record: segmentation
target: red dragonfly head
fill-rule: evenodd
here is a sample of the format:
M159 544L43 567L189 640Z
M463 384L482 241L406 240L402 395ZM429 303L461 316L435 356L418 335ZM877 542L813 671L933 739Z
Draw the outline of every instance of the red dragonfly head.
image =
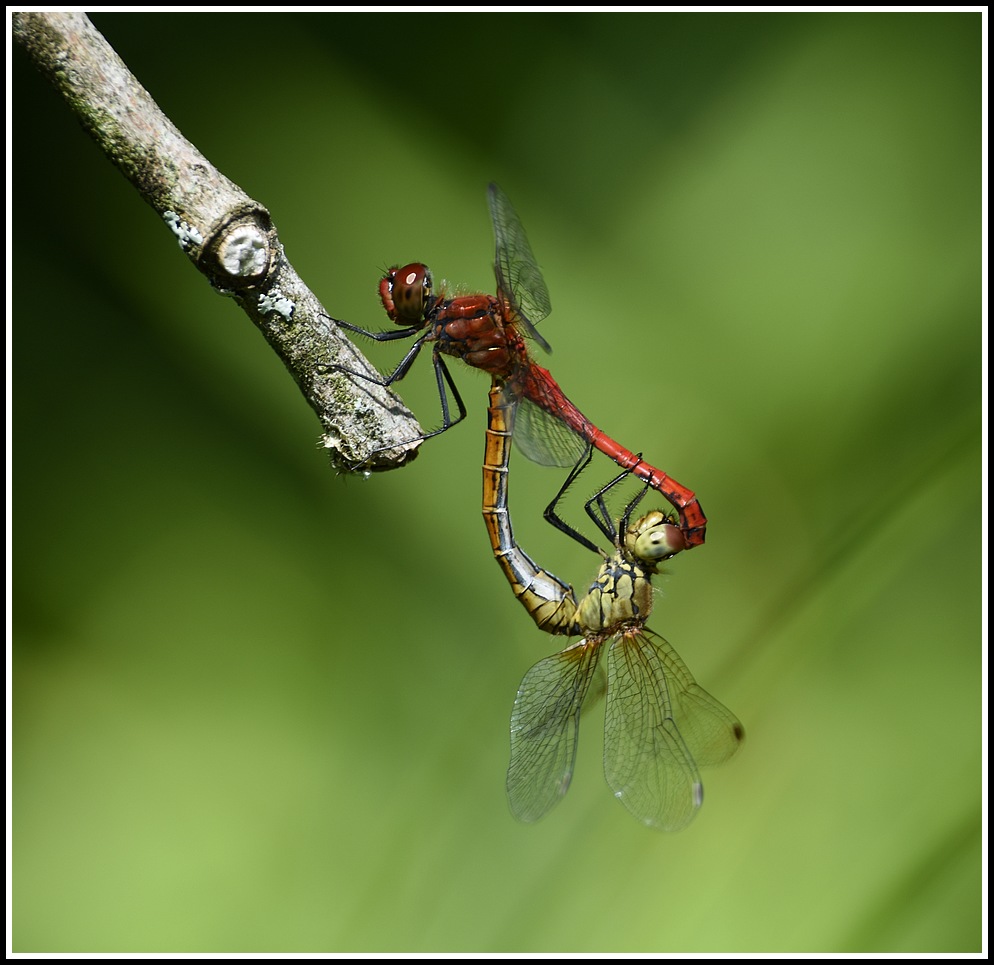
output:
M433 306L432 291L432 277L429 269L422 263L414 263L401 267L391 267L379 284L379 293L387 314L396 324L419 327L427 322L427 315Z

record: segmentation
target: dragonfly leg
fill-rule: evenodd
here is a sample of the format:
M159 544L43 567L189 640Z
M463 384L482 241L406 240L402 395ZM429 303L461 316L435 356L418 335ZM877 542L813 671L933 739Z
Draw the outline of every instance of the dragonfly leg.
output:
M623 514L617 526L614 521L614 516L607 505L605 497L609 491L631 475L630 469L619 474L588 499L584 505L588 515L609 540L616 545L621 535L627 528L631 515L650 487L648 483L633 498L624 509Z
M440 399L443 421L441 426L408 440L408 444L420 442L441 434L464 419L467 413L463 400L442 358L436 350L433 355L433 360ZM386 381L378 384L387 385L402 378L423 342L419 340L419 344L415 346L405 359L403 372L398 377L396 372ZM371 450L362 461L350 467L351 471L358 470L376 453L393 448L392 446L384 446ZM450 412L450 405L446 387L447 383L458 410L458 418L452 419Z
M376 377L349 368L338 363L328 364L323 367L325 371L337 371L382 387L389 387L404 378L423 347L429 331L425 331L414 343L391 374L385 377ZM396 331L378 332L370 332L344 322L332 319L340 326L379 341L387 341L410 336L421 330L415 327Z
M630 475L630 470L620 474L590 498L585 504L585 509L591 518L608 537L615 543L627 529L634 511L652 486L647 481L641 490L637 492L624 509L617 525L614 524L614 518L607 506L605 496L613 487L617 485ZM595 511L594 503L598 504Z
M427 439L443 432L465 419L467 411L457 387L439 351L438 352L437 342L433 354L433 363L442 411L442 426L426 434L422 438ZM450 415L448 396L445 389L447 384L458 409L458 417L453 420Z
M414 325L398 329L392 329L381 331L371 331L325 314L324 317L339 327L377 341L391 341L410 337L423 329L424 325Z
M554 498L542 513L546 521L596 554L603 556L603 552L591 541L577 530L562 519L556 512L556 507L569 488L590 463L594 447L588 443L583 454L570 472Z
M620 537L628 528L631 517L635 509L651 488L650 484L646 482L642 489L635 495L626 507L619 522L618 533Z
M411 326L396 330L373 332L326 315L328 319L343 328L378 341L393 341L421 333L395 368L388 376L378 377L354 370L337 363L325 366L325 371L338 371L350 376L387 388L405 378L433 330L422 325ZM468 413L458 390L435 344L433 360L442 413L442 426L413 438L408 443L417 443L440 434L464 419ZM354 471L360 468L375 454L394 447L384 446L370 451L363 460L350 468ZM458 409L458 418L452 419L446 384Z

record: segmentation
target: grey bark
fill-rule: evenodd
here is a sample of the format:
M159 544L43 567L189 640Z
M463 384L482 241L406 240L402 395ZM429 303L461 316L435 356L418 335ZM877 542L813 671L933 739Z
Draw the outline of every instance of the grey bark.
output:
M234 298L284 363L322 424L322 441L337 469L383 470L402 466L416 455L421 430L411 413L393 393L365 380L346 375L334 368L337 364L378 377L376 371L326 315L319 302L286 259L269 211L218 171L176 128L83 13L13 13L13 35L62 95L86 131L172 231L182 250L218 293Z

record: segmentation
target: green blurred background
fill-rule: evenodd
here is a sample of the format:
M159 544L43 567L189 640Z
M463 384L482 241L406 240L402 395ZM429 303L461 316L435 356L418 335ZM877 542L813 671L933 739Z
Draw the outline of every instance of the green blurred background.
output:
M409 469L368 479L336 477L316 443L320 427L284 369L234 304L215 296L156 217L96 149L18 48L13 59L17 471L14 654L13 919L15 951L968 952L981 949L981 15L978 14L616 15L94 15L93 20L175 123L219 168L272 211L289 257L333 313L370 328L387 327L375 294L381 268L417 258L470 290L493 288L486 182L497 179L518 207L553 296L551 368L574 401L605 429L698 491L710 520L707 546L673 562L650 625L671 640L700 681L744 721L748 741L730 765L704 774L708 799L693 826L676 836L644 830L614 801L601 773L600 714L585 719L574 786L559 807L533 827L514 823L503 799L509 711L520 676L556 646L521 613L490 557L479 506L487 379L454 365L470 409L466 424L427 444ZM535 558L578 585L590 579L597 560L546 526L539 513L562 477L516 458L512 499L518 536ZM438 423L433 381L425 358L400 388L427 427ZM395 343L367 353L385 371L403 352Z

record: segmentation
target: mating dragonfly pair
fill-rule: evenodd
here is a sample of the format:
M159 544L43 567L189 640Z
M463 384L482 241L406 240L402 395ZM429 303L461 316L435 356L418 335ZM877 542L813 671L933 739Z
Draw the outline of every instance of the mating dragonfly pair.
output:
M539 628L553 635L578 636L582 639L531 667L520 684L511 719L511 757L507 778L508 799L514 816L529 823L544 815L568 790L575 761L580 712L591 696L602 650L608 649L604 759L606 779L617 797L643 824L672 831L688 825L703 800L697 765L719 764L735 753L745 734L739 720L698 685L669 643L645 626L652 604L651 578L660 562L704 542L706 518L693 492L604 434L570 402L548 371L530 359L525 337L550 350L535 326L552 310L548 293L520 220L503 191L491 183L488 197L496 241L496 296L479 294L450 298L434 292L430 270L420 262L389 270L379 287L386 312L400 329L373 333L335 319L344 328L381 341L415 337L415 342L392 373L378 382L388 386L403 378L422 349L429 341L442 410L442 426L421 436L424 440L445 431L466 417L466 409L442 355L454 356L492 375L484 471L484 515L494 554L513 590ZM511 436L525 455L540 464L571 467L567 479L545 511L546 520L604 558L587 594L578 601L571 586L537 565L515 542L507 503ZM624 470L586 502L586 512L614 547L610 556L556 513L557 503L589 463L596 448ZM606 503L609 490L631 476L645 484L615 523ZM650 489L660 493L676 511L673 517L655 509L631 523L635 509ZM453 418L448 391L459 414Z

